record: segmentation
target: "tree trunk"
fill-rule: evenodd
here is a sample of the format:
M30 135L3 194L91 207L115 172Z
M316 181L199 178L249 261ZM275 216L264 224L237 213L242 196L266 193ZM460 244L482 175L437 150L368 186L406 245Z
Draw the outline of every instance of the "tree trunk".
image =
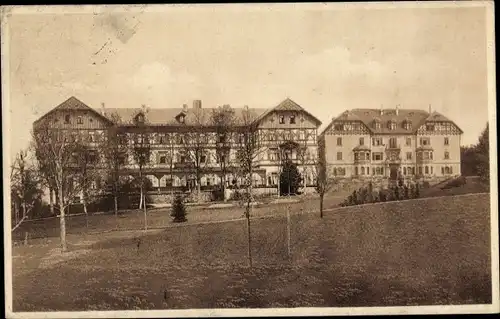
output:
M292 255L291 252L291 223L290 212L290 208L288 205L288 208L286 212L287 220L287 240L288 256L291 260Z
M144 217L145 230L149 229L148 228L147 216L147 212L146 197L144 193L143 205Z
M62 187L60 186L58 190L59 196L60 218L60 232L61 248L63 252L67 251L66 234L65 212L65 209L64 204L62 200L63 197L62 192Z
M223 197L223 201L225 202L227 201L226 196L226 179L225 174L226 176L225 172L224 172L221 177L222 191Z
M54 197L53 199L54 190L51 188L49 188L49 201L50 213L52 217L54 214Z
M140 193L139 208L137 209L141 209L143 204L143 185L142 174L142 170L140 167L139 171L139 175L140 189Z
M114 212L116 218L118 215L118 196L115 192L114 197Z
M247 226L248 245L247 249L249 250L247 251L248 255L249 267L252 268L252 261L251 242L251 231L250 212L250 202L248 202L247 205L247 212L246 214Z
M83 206L86 222L86 228L90 227L89 226L89 222L87 206L86 196L83 192L82 196L82 200Z
M320 218L323 218L323 205L324 195L322 192L320 195Z
M252 194L252 178L253 172L251 168L250 169L250 180L248 188L247 186L248 191L247 204L246 212L247 224L248 244L248 253L249 265L251 269L252 267L252 263L251 242L251 225L250 221L251 211L252 205L251 207L253 197Z

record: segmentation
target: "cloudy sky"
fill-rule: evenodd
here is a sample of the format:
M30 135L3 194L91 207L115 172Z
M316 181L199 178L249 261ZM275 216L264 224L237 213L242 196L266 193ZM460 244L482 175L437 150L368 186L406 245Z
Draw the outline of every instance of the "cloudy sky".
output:
M220 6L182 7L167 7L160 11L135 9L101 8L95 12L81 10L68 14L37 12L12 14L8 20L10 39L8 50L10 66L10 123L17 133L12 135L13 153L28 143L30 126L34 120L72 95L97 108L103 103L110 107L138 107L143 103L152 108L177 107L199 98L207 108L227 103L233 106L272 107L288 96L318 117L326 126L331 119L346 109L392 107L428 109L430 105L457 123L464 131L463 144L475 143L488 118L486 10L478 7L364 9L360 8L349 9L339 6L285 6L259 7L246 5Z

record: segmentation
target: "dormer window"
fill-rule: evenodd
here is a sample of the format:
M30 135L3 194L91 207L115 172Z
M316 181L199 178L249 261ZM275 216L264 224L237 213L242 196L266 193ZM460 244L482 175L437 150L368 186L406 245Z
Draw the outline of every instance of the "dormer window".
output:
M411 122L407 120L406 119L403 123L403 128L406 130L411 130L412 126Z
M434 131L435 126L433 125L435 124L429 123L427 124L426 125L426 130L429 131Z
M388 128L391 130L395 130L396 128L396 122L392 120L388 122Z
M144 123L144 114L142 113L140 113L136 115L135 120L138 123Z
M66 115L65 116L65 124L70 124L70 115L68 114Z
M181 114L183 115L181 115L178 117L178 121L181 123L185 123L185 115Z
M375 129L379 129L381 128L381 124L378 120L374 120L373 123L373 128Z
M291 115L290 118L290 124L295 124L296 123L295 116L296 115Z
M77 117L77 124L83 124L83 120L81 116Z

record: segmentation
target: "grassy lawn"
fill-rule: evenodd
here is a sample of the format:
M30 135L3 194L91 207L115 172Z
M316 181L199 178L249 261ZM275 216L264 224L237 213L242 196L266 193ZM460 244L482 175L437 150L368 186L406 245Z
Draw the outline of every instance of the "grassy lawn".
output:
M123 230L144 229L144 215L142 210L121 212L117 219L112 212L99 215L89 215L89 228L86 227L85 215L66 217L66 228L68 234L81 234L89 232L99 232L112 230L117 228ZM217 208L211 208L191 206L186 206L188 222L190 224L204 222L238 219L242 218L244 214L244 207ZM59 236L59 218L53 218L49 219L24 222L20 227L13 232L12 237L14 241L20 241L24 240L25 232L29 232L29 239L50 238ZM259 217L273 215L283 215L288 210L296 212L304 212L319 209L319 200L316 198L308 198L296 203L272 204L261 205L253 208L252 217ZM173 224L170 216L171 208L156 208L148 210L148 227L153 228L169 226ZM331 195L325 198L325 209L335 207L343 200L345 193Z
M348 306L384 306L491 303L490 230L489 194L387 203L368 206L342 208L328 213L323 220L314 214L292 214L291 233L292 257L287 256L286 219L281 216L252 220L254 268L248 269L246 254L247 245L245 222L241 221L171 228L153 231L141 236L141 232L119 233L104 235L70 235L71 252L61 256L57 251L57 240L43 245L13 247L14 311L87 310L160 309L245 307Z
M481 180L477 177L467 177L467 183L464 185L458 187L454 187L446 189L442 189L443 185L438 185L425 189L425 188L421 190L421 197L429 197L448 196L479 193L484 193L489 192L489 185Z

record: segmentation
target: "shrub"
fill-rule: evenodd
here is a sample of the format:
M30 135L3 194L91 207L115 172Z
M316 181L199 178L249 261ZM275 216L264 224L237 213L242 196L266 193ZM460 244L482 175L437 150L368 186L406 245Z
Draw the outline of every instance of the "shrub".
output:
M419 198L420 196L420 188L418 183L416 183L415 188L415 198Z
M379 197L380 202L385 202L387 200L386 193L384 189L380 189L378 197Z
M373 185L371 181L370 181L368 185L368 191L367 198L367 202L370 203L374 202L374 198Z
M224 199L224 192L222 188L217 188L212 191L211 197L212 201L223 201Z
M466 178L462 176L451 180L442 187L442 189L446 189L450 188L464 186L462 185L466 184Z
M398 186L401 187L403 187L404 183L404 182L403 178L399 178L398 182Z
M409 187L406 185L404 185L403 192L404 196L403 194L403 199L410 199Z
M350 200L351 205L356 205L358 202L358 194L356 190L354 190L351 196L351 202Z
M365 204L367 202L368 194L367 189L365 188L361 188L358 192L358 204Z
M424 188L430 188L430 183L427 181L423 181L422 186Z
M177 194L174 199L174 201L172 207L171 217L173 217L173 222L186 222L187 220L185 207L182 196L179 194Z

